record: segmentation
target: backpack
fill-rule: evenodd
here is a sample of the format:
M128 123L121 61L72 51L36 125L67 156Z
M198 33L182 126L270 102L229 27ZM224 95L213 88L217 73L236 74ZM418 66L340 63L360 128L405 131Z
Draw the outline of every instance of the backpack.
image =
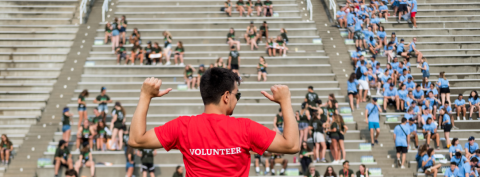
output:
M363 75L363 73L361 71L361 66L357 68L356 73L356 79L359 80Z

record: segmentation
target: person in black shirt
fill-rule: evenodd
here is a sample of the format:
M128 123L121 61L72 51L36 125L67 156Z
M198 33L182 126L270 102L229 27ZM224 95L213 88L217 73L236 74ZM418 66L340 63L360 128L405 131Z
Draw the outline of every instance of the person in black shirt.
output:
M118 66L121 59L126 59L127 57L127 53L125 47L124 48L123 43L119 43L119 45L120 46L116 47L115 51L117 55L117 64Z
M175 55L174 57L175 65L178 65L178 58L180 60L180 64L179 64L180 66L184 66L183 58L185 50L183 46L183 43L180 41L177 42L177 47L175 49Z
M77 100L78 106L78 111L79 117L78 126L80 126L80 125L83 120L84 119L88 119L88 116L86 110L86 106L85 97L88 97L89 95L89 93L87 89L84 89L80 94Z
M115 105L114 109L112 111L112 120L110 124L110 128L109 128L112 133L111 139L112 143L113 144L117 144L117 150L119 150L123 149L123 138L122 138L124 133L126 118L126 113L125 109L121 106L120 102L116 102ZM117 137L118 139L118 145L117 142Z
M112 34L112 27L110 23L111 22L107 22L105 26L105 31L104 44L108 44L108 41Z
M264 17L269 16L267 17L271 17L273 13L273 7L272 3L273 5L272 1L268 0L266 0L266 2L265 0L263 4L264 6L263 5L264 11Z
M232 9L231 3L230 0L227 0L225 3L224 11L226 12L229 17L231 17Z
M125 15L122 15L122 16L120 20L119 24L120 30L119 28L120 37L122 38L124 45L126 42L126 35L127 21Z
M184 77L187 87L189 90L193 88L194 88L196 82L196 78L193 76L195 71L195 70L190 64L186 66L185 65L184 73Z
M143 177L147 177L147 173L149 173L151 177L155 177L155 172L154 159L154 155L155 157L157 153L155 149L142 149L138 151L137 150L137 155L141 157L142 167L141 165Z
M201 87L200 86L201 77L205 72L206 70L204 64L200 64L199 66L198 75L196 76L196 80L197 88Z
M158 42L155 42L152 48L149 56L153 61L152 65L161 65L162 63L163 54L162 49L159 45Z
M177 166L175 172L172 177L183 177L183 168L181 166Z
M255 9L257 12L257 16L260 16L263 8L263 2L262 4L261 0L257 0L254 5L255 5Z
M257 36L257 40L261 40L263 36L264 38L265 36L266 41L267 40L269 39L268 30L268 25L266 21L264 21L262 25L259 28L260 31L259 32Z
M97 107L101 114L108 113L108 107L107 103L111 103L112 101L108 95L106 95L106 87L102 87L101 90L101 94L96 97L97 98L93 100L94 103L98 103L99 104L98 107Z
M143 61L144 57L143 51L140 45L139 41L135 41L137 42L133 45L130 58L128 59L131 61L131 65L134 65L135 61L135 59L140 58L140 65L143 65ZM128 62L128 60L126 60L125 64L129 63Z
M307 174L308 172L308 168L312 162L312 158L311 157L313 154L312 150L309 148L306 142L303 142L299 153L299 159L302 169L303 174Z
M152 51L152 43L153 42L149 41L148 40L147 45L148 46L144 47L143 52L145 54L145 58L147 61L147 63L145 64L150 65L152 64L152 59L151 61L150 55Z
M277 36L277 38L275 42L277 43L277 45L276 49L277 49L279 54L283 54L283 58L284 57L288 56L286 54L288 50L287 46L286 48L286 44L285 42L282 38L281 36Z
M104 120L102 119L103 120L99 120L96 131L96 140L97 150L105 151L104 145L107 138L106 130L105 129L106 125Z
M280 33L281 31L281 36L287 45L288 44L288 40L289 42L287 34L287 30L284 29L286 28L281 28Z
M79 173L80 168L84 166L86 167L90 167L91 177L94 177L95 175L95 163L93 160L92 153L91 153L89 148L87 147L83 147L80 152L79 158L74 167L76 172Z
M242 17L244 12L245 12L244 4L243 0L238 0L236 6L236 8L240 15L240 17Z
M127 145L127 150L125 151L126 159L126 169L127 167L126 177L132 177L134 171L135 163L135 157L134 148L131 147Z
M312 163L308 168L308 172L307 170L304 175L306 177L319 177L321 176L319 172L316 169L315 171L315 167Z
M234 46L232 46L229 54L228 65L228 69L230 69L235 73L238 75L239 75L240 57L240 55L238 51L236 51Z
M57 148L55 152L54 162L55 174L56 177L58 176L58 174L60 167L65 167L68 169L73 169L73 165L72 156L69 149L68 150L68 145L67 141L63 140L60 140Z
M69 169L71 170L67 170L65 173L65 177L78 177L78 173L73 169Z
M229 33L227 35L227 42L229 45L229 47L231 47L235 45L237 46L237 49L239 52L240 48L240 42L239 40L235 40L235 32L234 28L230 28Z
M252 0L248 0L246 3L247 13L247 17L253 16L252 13L254 6L254 2L253 4Z
M66 106L63 110L62 119L62 132L63 132L62 136L63 140L67 141L68 142L70 138L71 134L71 119L73 116L73 114L69 112L69 108L67 107ZM80 128L80 123L79 126ZM87 120L86 118L85 120Z
M92 128L92 127L89 126L89 122L88 120L84 120L83 124L79 129L78 127L77 136L76 144L77 150L80 149L80 145L82 145L84 147L89 147L89 149L92 149L93 147L93 140L94 132Z
M327 126L325 122L321 120L321 115L323 115L323 109L319 109L317 112L313 112L312 115L313 119L311 119L309 127L312 131L312 136L315 147L314 150L314 154L317 162L321 162L325 163L326 161L325 159L326 147L324 131L324 127Z
M138 40L141 44L141 40L140 36L141 37L140 33L137 28L134 28L134 29L130 37L130 40L129 40L131 44L136 44L136 43Z

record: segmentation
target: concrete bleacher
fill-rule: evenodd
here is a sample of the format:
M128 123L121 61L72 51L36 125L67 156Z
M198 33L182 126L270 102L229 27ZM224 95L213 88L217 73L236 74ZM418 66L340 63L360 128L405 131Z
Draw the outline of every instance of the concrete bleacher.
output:
M76 17L78 0L0 0L0 111L0 134L6 134L14 144L14 151L18 150L24 141L24 137L29 131L31 125L36 123L41 114L49 98L53 86L56 82L58 76L75 37L77 31L78 17ZM0 168L0 177L9 169L6 165Z
M197 68L199 64L209 65L219 57L228 58L229 48L225 41L225 36L230 27L234 27L237 35L241 41L241 66L240 71L243 81L239 87L242 97L236 107L234 117L247 117L268 127L273 128L273 119L280 106L269 101L259 93L263 90L269 90L270 86L276 84L285 84L290 87L294 110L298 110L305 97L309 85L313 86L321 99L325 102L329 93L337 95L340 107L348 107L340 91L339 85L330 63L330 59L326 54L321 43L316 43L312 40L320 38L315 22L307 20L300 6L303 2L292 0L279 0L274 2L275 10L279 17L240 17L234 12L231 18L218 11L225 1L217 0L209 1L187 0L171 1L161 0L114 0L109 22L114 17L125 15L128 22L127 35L129 36L134 28L138 28L142 35L142 47L149 41L163 43L162 31L167 30L173 35L173 48L179 40L183 42L185 48L184 63ZM203 109L199 90L177 90L177 85L184 83L182 66L146 65L139 65L138 60L134 66L116 65L116 57L111 50L111 44L98 44L93 46L77 87L71 91L75 94L67 106L72 110L76 110L77 95L84 89L89 89L90 97L86 98L88 114L92 115L94 106L93 100L99 93L100 87L105 86L108 94L113 101L120 101L126 110L127 125L129 125L135 108L141 83L146 77L156 77L164 80L162 88L175 88L167 95L158 99L152 99L151 109L149 109L147 128L157 127L181 115L190 115L202 113ZM269 65L268 70L268 82L256 82L258 57L267 55L264 50L265 42L259 43L259 49L251 51L244 41L243 35L251 20L258 28L263 21L268 21L270 38L280 34L280 28L287 28L289 40L287 57L264 57ZM97 165L96 176L121 176L125 174L125 157L122 151L93 151L95 162L111 162L113 166ZM357 129L357 122L347 123L349 130L346 135L345 145L351 168L356 171L361 163L361 157L371 155L371 150L361 150L359 145L366 142ZM176 166L183 164L181 153L177 151L167 152L161 148L155 158L156 176L171 176ZM75 143L78 115L74 115L73 120L70 147L72 151L76 150ZM37 175L41 177L53 175L53 165L37 169ZM323 163L315 163L317 170L323 173L328 165L333 165L336 171L341 170L341 164ZM101 22L94 40L103 41L105 24ZM293 155L285 155L289 162L289 168L300 169L300 163L293 163ZM55 145L61 138L61 126L59 124L51 145ZM81 176L89 176L88 167L81 170ZM44 152L44 158L53 158L52 152ZM370 168L378 167L377 163L364 163ZM330 152L326 151L327 161L332 162ZM131 44L126 44L126 49L130 54ZM140 168L136 167L135 173L138 177ZM75 161L79 152L73 152ZM136 161L138 166L141 159L137 157ZM254 175L254 167L249 174ZM109 110L114 106L109 104Z
M416 46L423 54L427 58L431 75L429 81L436 82L440 71L445 71L450 83L451 96L450 100L453 102L461 92L464 96L464 100L468 100L468 96L471 90L475 90L480 89L476 83L478 76L478 68L480 56L478 50L480 45L477 41L479 32L478 23L480 8L478 1L470 0L457 0L453 1L437 0L417 0L418 4L418 11L416 16L418 28L412 30L412 24L402 21L397 23L397 18L391 9L389 11L392 16L389 17L387 22L380 24L385 27L388 42L392 32L396 32L398 40L405 39L405 44L409 44L415 36L417 40ZM478 115L474 113L473 120L466 120L458 120L454 111L455 126L460 129L453 129L450 134L450 138L458 137L462 146L466 143L469 136L478 136L480 131L478 128L480 123L477 119ZM422 173L417 173L416 162L414 159L417 150L409 150L406 161L410 161L409 170L418 176L426 176ZM410 59L412 74L416 82L420 84L422 75L420 71L416 66L416 59ZM381 113L381 119L386 120L386 116L402 117L404 113L395 112L393 107L389 107L388 113ZM448 150L442 148L446 145L444 139L443 130L438 130L441 140L441 150L435 152L438 154L444 154L448 156ZM401 123L398 118L398 121L383 121L385 126L392 132L395 126ZM382 68L384 68L387 61L385 56L377 56L377 61L382 62ZM355 44L346 44L349 51L355 51ZM348 32L344 29L338 29L342 33ZM434 141L431 141L430 145L434 146ZM382 96L372 96L374 97L383 98ZM426 143L422 139L421 144ZM393 153L394 149L389 150ZM413 147L413 141L410 146ZM446 163L442 166L448 166Z

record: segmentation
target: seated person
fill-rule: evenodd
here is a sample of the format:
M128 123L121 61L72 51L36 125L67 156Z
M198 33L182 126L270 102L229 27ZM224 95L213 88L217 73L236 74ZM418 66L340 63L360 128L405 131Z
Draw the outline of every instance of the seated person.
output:
M379 12L379 17L381 18L385 18L386 21L388 17L387 13L388 15L388 8L386 4L384 3L386 2L380 1L380 7L378 8Z
M349 165L349 161L347 160L343 162L343 169L339 171L339 177L355 177L354 171L348 168L350 167Z
M228 43L230 48L235 45L237 46L237 50L240 51L240 41L235 39L235 32L234 28L230 28L229 33L227 35L227 43Z
M266 17L266 16L271 17L273 13L273 2L269 0L265 0L267 1L264 1L263 6L264 4L263 9L264 7L264 12L263 16Z
M162 49L159 45L158 42L155 42L151 52L149 56L153 61L152 65L161 65L162 63L163 54Z
M187 90L188 88L189 90L195 88L196 81L196 77L193 76L193 74L194 74L196 70L189 64L186 67L185 65L184 74L184 78L187 86Z
M131 65L134 65L136 59L139 58L140 60L140 65L143 65L143 61L144 57L143 51L139 43L139 41L137 41L132 48L131 55L129 59L131 63ZM128 62L128 60L126 60L125 64L129 63Z
M286 169L288 164L288 160L284 158L283 159L283 154L275 154L273 153L271 157L270 162L271 175L274 176L276 176L274 167L276 163L278 163L282 165L282 168L280 172L280 175L285 175L285 169Z
M431 83L429 87L426 91L426 96L428 96L428 93L431 92L432 92L434 97L437 98L438 98L438 91L436 87L435 88L435 83ZM440 101L439 103L441 103Z
M271 38L267 40L267 43L266 48L268 52L269 57L274 56L276 56L276 49L277 43L273 41L275 41L275 38Z
M119 65L119 63L122 58L125 59L127 58L127 53L125 47L123 47L123 43L120 42L118 47L116 47L115 51L117 55L117 65Z
M450 168L446 169L444 174L445 176L446 177L453 177L451 176L455 177L458 176L459 170L459 168L458 168L456 163L455 162L451 162L450 164Z
M435 161L435 156L434 158L435 151L433 148L429 148L427 151L427 155L426 153L422 158L422 168L426 175L431 175L436 176L436 175L438 171L441 167L441 164L436 164Z
M266 21L264 21L262 25L259 28L259 33L257 35L257 40L260 40L261 42L263 36L264 37L266 38L264 39L269 39L269 29L268 25ZM282 38L281 38L282 40L284 39Z
M472 155L473 156L477 149L479 149L479 145L475 142L475 138L474 136L470 136L468 139L468 140L467 144L466 142L464 147L465 149L465 156L469 159L470 159Z
M397 55L398 55L405 58L409 58L408 54L409 53L405 51L405 48L404 39L402 39L401 38L400 43L398 43L396 47L396 51Z
M424 93L422 89L421 90L421 85L417 85L415 90L412 91L413 95L415 101L420 104L423 103L425 98L424 97Z
M409 91L405 88L408 87L404 84L400 84L400 90L397 90L397 96L396 105L399 112L403 111L404 112L407 110L405 106L406 105L406 101L408 94Z
M144 48L142 52L143 52L145 56L144 56L147 61L147 63L145 64L150 65L152 64L152 61L150 57L149 57L152 51L152 42L150 41L148 41L147 44L146 48L145 46Z
M367 42L368 44L368 48L373 55L375 55L380 51L381 47L381 45L377 43L377 42L373 37L372 35Z
M265 151L263 155L264 156L255 153L254 155L255 163L254 161L255 166L255 170L257 175L261 174L260 173L260 164L264 164L265 168L265 172L264 175L267 175L270 170L269 159L268 161L270 154L269 155L268 151Z
M345 8L340 5L339 7L339 11L336 12L337 21L338 23L340 28L345 28L347 27L346 16L345 11L344 13Z
M89 125L88 119L85 119L82 126L78 129L77 134L76 146L77 150L79 150L81 145L84 147L88 147L91 149L93 149L93 136L94 131L92 131L92 129Z
M261 0L257 0L254 5L255 5L255 9L257 12L257 16L260 16L263 8L263 2L262 4Z
M429 106L429 102L428 100L424 103L425 104L421 106L422 115L422 122L425 124L425 122L423 122L423 121L427 121L425 120L430 117L431 118L435 120L437 118L432 115L432 108L433 107Z
M12 151L13 151L13 144L9 139L6 134L2 134L0 141L0 158L1 160L4 165L8 165L9 163L10 156Z
M436 149L439 150L440 144L440 138L438 133L437 132L437 127L435 123L434 124L432 118L427 118L426 124L424 125L423 126L423 130L424 136L426 140L426 144L430 144L430 143L431 140L435 140L436 144Z
M460 152L461 153L463 149L462 146L459 141L458 138L453 138L451 142L452 145L450 146L449 151L449 156L451 159L453 155L454 156L456 152Z
M476 90L472 90L468 99L470 108L469 109L470 113L469 120L472 120L472 117L473 113L477 112L478 113L480 109L480 98Z
M437 98L433 96L433 92L428 92L428 96L426 99L425 97L424 106L427 105L432 108L431 111L432 109L432 113L434 117L435 119L436 117L436 113L438 109L437 109L438 107L437 106L440 102ZM428 104L427 102L428 100Z
M463 100L463 94L460 93L458 96L458 97L454 102L454 107L457 114L457 120L460 120L460 114L463 113L463 120L466 120L466 107L465 100Z
M134 28L134 29L131 35L130 36L130 41L129 39L130 44L136 44L138 40L140 44L141 42L140 33L137 28Z
M397 112L399 112L399 108L396 102L398 96L397 91L394 84L390 84L388 88L384 90L384 96L383 111L386 112L387 105L390 104L397 105L396 113Z
M409 78L405 80L405 83L407 87L407 90L411 91L415 90L415 87L416 85L413 80L413 78L411 75L407 77ZM408 73L409 71L404 71ZM410 74L406 74L408 75Z
M78 161L75 164L75 170L78 174L80 169L80 168L84 166L86 167L90 167L90 172L92 177L96 176L95 175L95 163L93 160L92 154L88 146L85 146L81 149Z
M310 164L309 168L308 166L308 172L307 170L304 174L304 176L309 177L319 177L321 176L319 171L316 170L314 164Z
M409 138L413 138L414 140L415 149L416 147L418 150L419 145L418 142L417 125L416 123L415 125L415 120L413 118L409 118L409 122L408 125L410 129L410 133Z
M177 47L175 49L175 54L174 58L175 64L176 65L178 64L178 60L180 60L180 64L178 65L183 66L184 66L184 54L185 50L183 46L183 43L180 41L177 42Z
M468 162L464 163L462 166L462 168L459 168L459 171L458 176L461 177L475 177L479 176L478 173L478 171L475 166L477 165L479 160L477 158L473 158Z
M238 0L236 4L236 8L240 15L240 17L242 17L244 12L245 12L245 7L244 9L245 2L244 4L243 0Z
M277 38L275 42L277 43L277 44L276 48L278 53L281 54L283 54L283 58L284 57L288 56L286 54L288 50L287 46L286 48L286 44L285 42L282 38L281 36L277 36Z
M55 152L54 160L55 172L55 176L57 176L59 171L60 167L65 167L68 169L73 169L73 165L72 156L69 149L68 148L68 144L66 141L62 140L60 140L57 148Z
M461 152L455 152L453 157L452 155L450 162L455 162L458 166L459 168L463 168L462 167L464 163L470 161L464 156L463 156Z

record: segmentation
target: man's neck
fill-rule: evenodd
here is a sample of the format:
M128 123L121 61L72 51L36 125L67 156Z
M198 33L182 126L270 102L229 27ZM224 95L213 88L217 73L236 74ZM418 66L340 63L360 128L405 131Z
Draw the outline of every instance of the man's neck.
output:
M216 114L227 115L226 110L221 109L221 106L220 105L210 104L209 105L205 105L204 112L206 114Z

